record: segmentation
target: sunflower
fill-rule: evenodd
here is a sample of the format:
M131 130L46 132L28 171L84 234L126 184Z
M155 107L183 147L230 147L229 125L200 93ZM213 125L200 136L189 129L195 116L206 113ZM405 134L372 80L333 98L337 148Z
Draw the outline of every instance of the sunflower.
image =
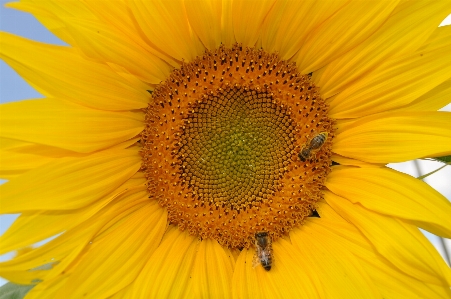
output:
M451 154L451 113L436 111L451 101L451 26L437 27L451 11L449 1L104 1L41 1L27 0L7 5L31 13L69 47L44 44L1 32L0 57L45 97L1 105L1 176L10 181L1 186L1 212L22 214L1 238L1 254L20 249L57 234L56 239L0 264L0 276L19 284L36 284L25 298L429 298L450 298L451 270L418 228L450 239L451 203L425 183L386 167L387 163Z

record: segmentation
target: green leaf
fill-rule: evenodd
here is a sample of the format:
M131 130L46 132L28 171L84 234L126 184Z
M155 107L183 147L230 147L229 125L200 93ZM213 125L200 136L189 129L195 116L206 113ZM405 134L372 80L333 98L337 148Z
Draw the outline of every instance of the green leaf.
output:
M25 296L28 292L30 290L35 286L33 285L20 285L12 283L8 283L0 287L0 299L21 299L25 297Z
M435 157L431 158L431 159L441 162L449 164L451 164L451 156L445 156L441 157Z

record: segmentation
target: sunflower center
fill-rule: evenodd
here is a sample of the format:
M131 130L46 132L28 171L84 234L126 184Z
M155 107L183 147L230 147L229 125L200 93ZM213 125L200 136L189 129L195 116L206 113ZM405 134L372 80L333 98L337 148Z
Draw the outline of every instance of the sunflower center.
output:
M142 169L147 176L149 194L167 208L169 222L202 238L213 238L223 245L231 247L249 247L254 241L255 232L266 231L272 239L276 239L302 223L322 197L321 188L330 169L331 143L333 135L332 120L327 117L327 107L307 75L299 74L294 65L280 60L277 55L236 45L230 49L224 47L211 51L174 71L167 80L154 90L146 115L146 126L142 134Z
M275 184L283 175L286 171L284 167L291 158L294 147L294 141L290 134L294 129L293 122L287 114L286 108L276 103L272 95L265 92L235 88L231 88L208 97L195 105L186 118L185 127L181 136L178 155L182 169L182 181L198 195L201 201L235 210L246 209L268 198L276 191Z

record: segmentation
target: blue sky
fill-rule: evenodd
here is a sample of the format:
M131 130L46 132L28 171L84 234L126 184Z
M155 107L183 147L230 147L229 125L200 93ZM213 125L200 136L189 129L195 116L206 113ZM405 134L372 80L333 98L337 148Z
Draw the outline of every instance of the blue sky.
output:
M66 45L56 37L38 22L34 17L27 13L24 13L11 9L4 8L4 4L11 1L0 0L0 30L9 32L38 41L54 44ZM41 98L42 96L22 80L7 64L0 60L0 102L2 103L31 98ZM443 194L449 199L451 199L451 185L448 180L451 176L451 166L450 166L426 179L429 184ZM417 177L417 172L411 161L405 163L391 164L390 166L398 170ZM9 226L16 217L16 215L0 215L0 236ZM439 163L421 161L421 169L422 173L427 173L441 166ZM443 252L439 245L437 237L429 234L428 237L434 245L438 246L439 251ZM11 253L0 257L0 261L11 258ZM442 24L451 24L451 15ZM0 286L7 281L0 279ZM448 248L451 248L451 243L448 239ZM450 104L446 110L451 111Z

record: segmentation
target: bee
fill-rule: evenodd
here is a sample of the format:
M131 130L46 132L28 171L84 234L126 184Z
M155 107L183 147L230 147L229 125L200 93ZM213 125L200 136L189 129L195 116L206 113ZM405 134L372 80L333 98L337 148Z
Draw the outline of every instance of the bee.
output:
M304 145L298 155L301 161L304 162L309 159L310 159L313 153L315 153L320 150L321 147L323 146L327 139L328 133L326 132L321 132L315 136L308 142L306 143L309 145Z
M254 264L253 262L254 267L260 263L265 270L268 271L271 269L273 261L272 246L272 242L267 232L258 232L255 234L255 238L256 254L254 260Z

